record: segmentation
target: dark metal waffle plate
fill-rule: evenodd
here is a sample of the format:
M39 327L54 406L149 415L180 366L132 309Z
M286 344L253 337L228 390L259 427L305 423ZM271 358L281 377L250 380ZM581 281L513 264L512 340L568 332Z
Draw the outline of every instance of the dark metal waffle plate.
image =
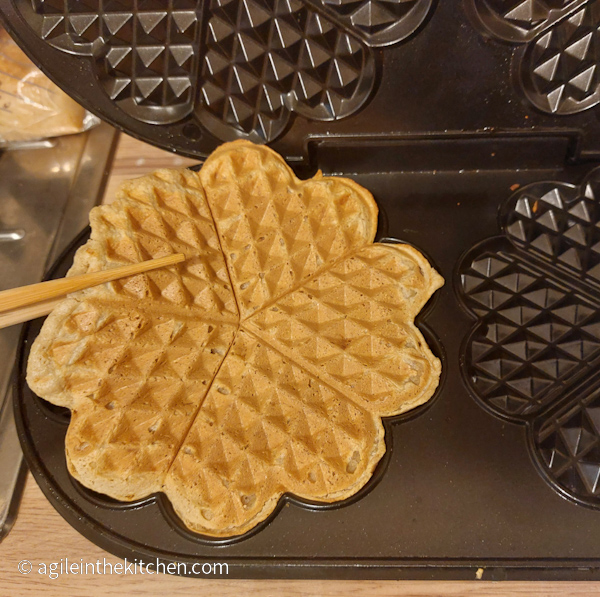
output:
M229 563L230 577L423 578L473 578L480 567L484 579L553 578L600 579L600 513L597 508L600 435L598 431L600 340L597 267L597 163L568 164L571 138L554 136L494 138L476 137L419 141L333 139L314 148L316 161L323 171L350 175L373 192L381 210L380 236L410 242L425 252L447 281L418 321L434 351L443 359L444 376L434 400L405 418L386 421L387 453L373 480L355 500L323 508L288 497L274 516L252 534L232 542L211 541L184 531L160 494L133 504L122 504L90 492L73 481L66 468L63 443L69 414L48 405L29 391L24 380L26 353L42 322L33 322L23 337L15 413L26 460L48 499L76 529L104 548L123 557L180 562L215 561ZM72 253L62 258L54 274L61 275L70 263Z
M240 138L270 143L288 159L309 161L307 140L337 135L413 137L440 134L488 131L534 131L577 132L576 152L600 152L600 127L595 108L600 100L600 0L468 0L452 2L425 0L170 0L7 0L0 9L6 26L46 73L89 109L132 134L173 151L196 156L207 155L219 142Z

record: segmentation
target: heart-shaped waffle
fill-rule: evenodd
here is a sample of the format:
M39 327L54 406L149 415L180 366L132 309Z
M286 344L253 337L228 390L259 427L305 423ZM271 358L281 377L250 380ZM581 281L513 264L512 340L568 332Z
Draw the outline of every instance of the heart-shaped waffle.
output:
M27 380L33 391L50 402L72 409L66 440L68 470L85 486L120 500L133 500L163 490L188 529L208 535L224 537L245 533L267 517L285 492L314 501L333 502L354 495L368 480L385 450L382 417L401 413L429 400L437 386L441 367L412 321L443 280L416 249L403 245L373 244L378 209L370 193L350 180L318 176L302 183L279 156L270 149L241 141L223 145L206 162L200 172L164 170L124 184L115 203L97 208L91 213L92 237L76 256L71 275L182 251L187 261L177 266L132 277L71 295L48 317L30 352Z

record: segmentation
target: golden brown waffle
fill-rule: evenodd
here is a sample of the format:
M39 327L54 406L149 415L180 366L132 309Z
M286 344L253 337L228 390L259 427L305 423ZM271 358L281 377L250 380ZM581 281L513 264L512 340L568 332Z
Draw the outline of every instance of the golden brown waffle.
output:
M199 172L215 222L240 310L243 319L358 246L373 242L377 225L377 207L370 193L349 179L316 177L307 181L299 181L281 158L269 149L253 147L246 142L224 144L213 153Z
M73 410L65 446L70 473L86 486L120 500L134 500L163 490L188 529L221 538L247 532L268 516L284 493L328 503L354 495L368 480L386 448L381 417L401 413L428 400L437 386L441 367L413 322L416 315L443 281L418 251L405 245L373 244L377 215L376 203L366 190L349 180L319 176L301 183L273 150L242 141L222 145L206 162L200 173L164 170L124 184L115 203L91 211L92 239L78 251L70 275L179 252L186 254L185 263L73 294L49 316L31 350L27 379L32 390L45 399Z

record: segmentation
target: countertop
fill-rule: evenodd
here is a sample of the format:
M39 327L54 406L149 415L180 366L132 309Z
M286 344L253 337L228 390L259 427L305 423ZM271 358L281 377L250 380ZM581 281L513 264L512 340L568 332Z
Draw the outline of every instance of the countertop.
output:
M336 596L365 595L381 597L392 595L467 595L490 596L513 595L543 595L580 596L600 593L600 583L501 582L353 581L237 581L209 579L189 579L166 575L114 574L63 574L54 579L49 576L50 564L71 563L96 563L117 565L121 560L105 552L77 533L53 508L40 491L32 477L28 474L20 509L13 529L0 545L0 594L14 597L43 594L47 597L73 595L92 597L99 595L212 595L218 592L223 596L253 594L257 596L277 595L283 597L302 595ZM122 134L104 199L109 202L121 180L149 172L160 167L184 167L195 162L155 148ZM19 574L18 565L25 560L31 563L31 573Z

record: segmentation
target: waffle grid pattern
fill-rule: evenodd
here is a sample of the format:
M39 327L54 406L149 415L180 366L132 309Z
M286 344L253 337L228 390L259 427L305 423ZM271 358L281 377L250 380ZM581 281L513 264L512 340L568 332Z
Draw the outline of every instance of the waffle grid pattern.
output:
M196 14L199 4L198 0L169 0L165 2L136 2L138 9L132 10L131 3L118 0L35 0L34 9L42 16L40 36L59 48L84 55L97 56L95 61L98 74L98 80L111 100L117 102L126 112L137 111L142 119L162 124L180 120L192 112L195 94L200 24Z
M380 416L398 414L428 400L437 385L441 366L411 322L442 281L418 252L411 248L373 245L376 210L369 194L352 182L324 179L299 182L274 151L239 141L216 151L200 173L164 171L125 184L116 203L96 209L92 216L92 237L76 256L72 273L179 252L188 257L181 266L146 273L74 295L47 319L29 357L28 382L36 394L73 410L66 440L68 469L84 486L126 502L163 489L187 528L212 536L240 535L267 517L285 492L326 503L354 495L368 480L385 450ZM282 245L261 243L273 225L253 200L257 163L276 173L271 178L307 209L326 204L324 189L316 202L313 186L331 188L329 199L350 221L362 205L368 226L345 229L346 243L332 249L323 227L311 238L288 236L287 258L293 263L299 254L325 251L329 259L313 268L302 282L314 295L334 284L338 293L324 292L322 302L315 301L316 319L309 315L316 344L336 353L334 369L307 363L308 346L298 355L283 348L281 330L262 325L261 313L284 313L292 287L278 287L243 317L244 297L230 264L236 261L218 239L228 230L227 206L220 205L218 177L237 178L246 204L238 206L237 220L257 218L245 241L257 247L257 262L266 266ZM373 349L357 359L357 355L371 341ZM344 317L344 304L351 312Z
M386 45L398 42L414 32L418 28L429 11L432 4L431 0L308 0L315 6L326 10L347 27L356 31L370 46Z
M536 448L535 456L546 475L557 485L581 503L597 507L600 500L600 390L596 382L594 390L582 399L574 396L567 406L552 417L534 426L533 436Z
M69 377L74 409L66 440L71 449L70 463L101 473L110 470L113 477L96 486L88 483L88 488L105 493L106 485L134 475L143 481L146 492L160 491L162 484L155 482L165 474L172 461L172 457L205 395L206 390L235 334L235 326L223 323L216 325L157 315L126 315L111 318L89 329L87 322L93 312L106 314L106 307L84 303L80 307L80 317L86 321L86 330L78 330L76 343L54 346L52 358L59 365L57 352L69 358L69 365L75 373ZM124 327L128 333L114 334L117 327ZM114 495L119 499L131 499L128 494ZM88 473L87 480L94 477Z
M193 480L198 490L189 506L200 511L206 527L213 521L224 521L232 526L241 519L258 516L277 499L277 488L283 487L300 498L328 500L339 490L341 477L356 476L354 483L362 485L370 452L383 453L380 428L381 423L326 384L317 383L313 377L292 361L281 361L279 355L259 340L241 329L232 348L196 418L188 435L176 457L166 482L167 493L176 495ZM221 435L213 433L215 428L222 430Z
M595 170L581 188L565 185L545 184L532 186L518 196L515 201L508 204L505 228L507 235L517 246L542 258L550 260L555 267L562 269L588 284L600 287L600 206L598 198L600 191L600 172Z
M502 415L522 420L528 420L538 415L563 392L562 384L584 372L591 373L600 354L600 301L594 302L550 276L547 271L538 270L513 251L501 249L494 243L462 268L461 281L466 303L482 321L469 340L467 377L474 390L490 409Z
M598 0L584 2L577 0L474 0L481 21L486 29L501 39L517 44L527 44L521 57L516 66L523 91L528 100L536 107L550 114L570 114L577 113L597 105L600 100L600 52L599 48L600 4Z
M478 322L467 340L467 356L463 371L467 383L477 400L495 415L528 424L531 450L545 476L555 488L577 501L600 507L600 493L594 471L600 470L600 430L594 408L598 398L596 375L600 361L600 299L598 295L598 204L597 192L600 170L594 169L578 187L556 182L534 183L516 192L501 209L503 237L488 239L469 252L460 265L460 294L466 306L476 315Z
M336 260L355 246L373 238L375 234L373 213L351 181L340 179L334 184L325 180L313 180L303 183L301 188L294 184L288 171L267 152L247 152L242 161L236 152L224 152L219 160L208 164L200 171L204 186L211 189L213 214L218 221L221 244L238 299L241 318L244 319L258 308L303 282L326 264Z
M344 32L327 19L305 7L299 0L275 0L269 8L257 0L231 1L212 0L208 25L209 32L201 75L203 100L197 113L199 120L210 129L212 119L239 129L255 141L267 141L277 136L287 124L291 111L316 120L334 120L354 111L356 104L364 101L373 83L374 68L372 55L355 37ZM257 18L248 18L247 14L261 15Z
M375 81L375 59L369 45L398 43L419 27L431 9L431 0L363 0L359 1L245 0L139 0L133 3L120 0L33 0L37 34L57 49L94 58L96 81L121 109L138 120L155 124L168 124L193 119L223 141L242 137L261 143L272 141L283 132L293 112L313 120L336 120L350 115L367 101Z
M424 291L416 270L417 264L407 255L393 253L377 245L358 252L308 282L301 288L277 301L273 307L256 314L249 322L250 328L288 357L296 359L305 368L329 379L329 383L349 395L365 409L382 414L398 413L398 407L393 397L400 392L411 395L411 388L419 388L423 379L431 377L430 364L421 352L422 338L417 330L405 322L413 319L417 312L407 312L398 306L413 300ZM413 402L407 402L402 410L414 407ZM423 301L417 300L413 304L418 305Z

